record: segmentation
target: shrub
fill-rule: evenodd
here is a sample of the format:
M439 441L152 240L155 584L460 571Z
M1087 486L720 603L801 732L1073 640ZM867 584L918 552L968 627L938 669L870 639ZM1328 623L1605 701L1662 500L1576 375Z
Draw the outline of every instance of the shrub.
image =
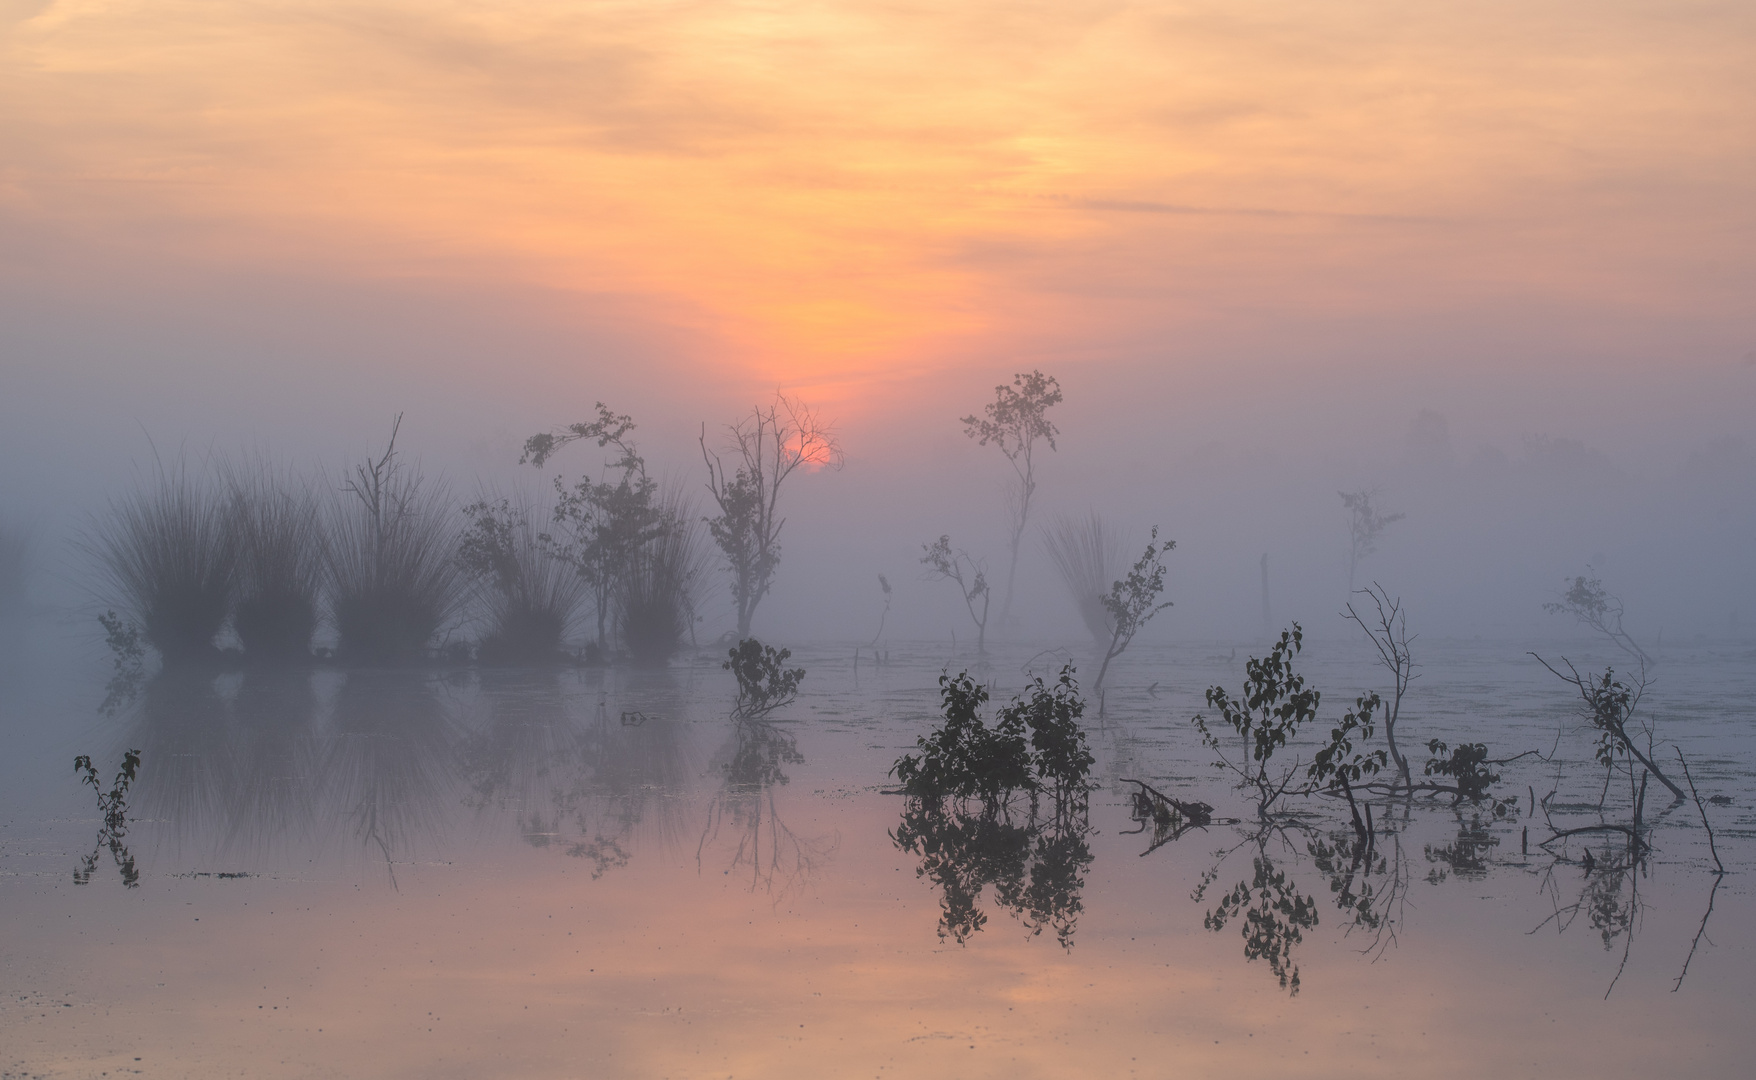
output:
M342 657L356 663L395 664L420 659L440 627L457 612L462 584L443 492L425 488L420 474L408 472L396 458L393 433L389 449L380 460L359 465L344 488L347 497L334 507L327 561L332 587L331 605Z
M696 590L711 559L692 502L673 496L662 501L660 510L662 526L629 557L617 587L616 603L618 628L622 642L637 665L663 666L676 654L695 621Z
M1111 643L1113 629L1104 600L1115 581L1121 578L1125 557L1120 536L1107 526L1099 515L1093 512L1082 519L1065 515L1057 516L1043 531L1044 547L1095 644L1104 649Z
M758 719L796 700L798 686L807 672L801 668L788 669L783 666L792 654L786 649L777 650L753 638L746 638L730 650L722 667L733 673L738 685L738 695L732 714L733 719L742 721Z
M166 666L177 666L214 657L214 639L225 623L230 607L236 558L224 502L205 484L191 479L181 464L173 474L161 470L154 485L114 501L82 546L97 557L113 605L139 626L146 642L160 653Z
M585 599L586 584L570 565L558 557L535 525L530 507L502 499L478 501L463 511L471 523L458 542L458 561L474 580L478 598L486 609L489 627L479 646L479 658L486 663L542 662L560 657L562 641Z
M247 658L255 661L286 662L307 659L316 625L323 567L324 539L319 506L309 485L259 465L247 472L233 471L228 479L230 489L229 526L237 556L237 596L233 625Z
M988 813L998 809L1014 792L1024 791L1034 796L1047 789L1061 806L1089 790L1086 779L1093 761L1078 723L1085 706L1078 696L1071 665L1066 666L1052 689L1038 676L1021 696L997 712L992 728L983 722L978 712L990 695L965 672L956 677L941 675L940 686L945 723L931 735L916 740L922 754L901 756L891 770L908 796L930 802L980 800Z

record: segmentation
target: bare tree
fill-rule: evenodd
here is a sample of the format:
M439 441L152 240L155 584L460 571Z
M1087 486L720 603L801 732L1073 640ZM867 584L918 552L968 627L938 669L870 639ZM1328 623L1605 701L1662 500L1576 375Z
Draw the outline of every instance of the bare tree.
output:
M1624 607L1619 598L1607 593L1601 580L1595 576L1576 576L1558 601L1546 603L1542 606L1550 614L1571 614L1578 622L1599 632L1645 667L1655 663L1623 627Z
M840 468L845 457L830 426L802 403L777 393L771 405L753 407L749 415L727 426L722 447L732 464L707 447L705 424L699 441L709 473L708 488L720 512L706 522L733 578L733 595L740 639L749 637L753 614L770 587L780 556L778 537L786 520L778 514L779 493L786 480L803 465Z
M1373 600L1377 612L1370 623L1349 602L1344 617L1358 624L1378 651L1381 663L1393 674L1393 691L1383 717L1389 755L1397 767L1401 783L1406 787L1412 784L1409 763L1396 744L1396 728L1401 702L1414 675L1409 647L1411 640L1406 631L1406 618L1400 606L1400 598L1392 599L1380 585L1374 583L1370 588L1359 591Z
M1350 558L1348 588L1351 596L1354 590L1358 562L1376 552L1376 541L1388 526L1406 517L1403 513L1385 514L1373 506L1372 500L1378 496L1378 491L1364 489L1351 492L1337 492L1349 514L1350 534Z
M984 563L961 549L952 549L948 535L942 535L934 544L923 544L924 554L920 562L929 567L927 577L952 581L959 587L970 615L978 630L978 653L985 653L985 632L992 592L986 580Z
M961 419L967 436L977 439L980 445L994 444L1005 455L1017 475L1008 491L1010 559L1001 616L1003 625L1009 623L1019 551L1035 490L1033 455L1035 442L1045 441L1053 452L1058 429L1045 418L1047 410L1064 399L1056 378L1035 370L1028 374L1016 374L1012 386L996 386L996 400L984 407L985 416L970 415Z

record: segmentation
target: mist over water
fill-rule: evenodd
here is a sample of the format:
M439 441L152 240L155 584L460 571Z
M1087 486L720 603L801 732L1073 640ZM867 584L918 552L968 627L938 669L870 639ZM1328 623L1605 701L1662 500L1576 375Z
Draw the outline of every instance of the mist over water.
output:
M0 2L0 912L0 1075L534 1076L1743 1075L1749 1070L1756 814L1756 348L1748 10L1738 5L1405 11L1393 5L966 5L453 6L343 0L294 14L244 5L146 6Z

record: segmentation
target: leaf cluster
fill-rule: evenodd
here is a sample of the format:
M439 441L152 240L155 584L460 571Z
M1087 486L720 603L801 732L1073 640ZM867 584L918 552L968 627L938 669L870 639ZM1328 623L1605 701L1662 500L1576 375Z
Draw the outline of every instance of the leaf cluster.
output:
M777 650L753 638L745 638L730 650L722 668L733 673L738 685L738 694L732 713L734 720L756 720L796 700L799 685L807 672L802 668L786 669L785 664L792 654L788 649Z
M941 675L940 685L944 725L916 741L921 754L900 756L891 770L908 796L932 803L978 799L990 814L1020 790L1034 796L1046 791L1064 808L1081 799L1091 788L1087 779L1093 762L1079 720L1086 706L1078 693L1072 665L1066 665L1052 686L1037 676L1017 698L997 712L991 727L979 715L990 694L965 671L957 676Z
M99 811L104 814L104 830L118 836L126 832L127 792L137 774L141 759L139 750L130 749L125 752L123 762L108 792L104 791L95 768L89 755L78 755L74 762L75 772L81 774L81 782L91 787L96 794Z
M1424 774L1430 776L1442 776L1451 778L1457 787L1459 797L1478 803L1484 800L1492 800L1495 817L1504 816L1514 808L1515 800L1492 799L1491 787L1500 781L1500 775L1492 769L1496 763L1487 758L1488 749L1484 743L1466 743L1451 747L1440 739L1431 739L1427 744L1430 753L1434 755L1425 765Z

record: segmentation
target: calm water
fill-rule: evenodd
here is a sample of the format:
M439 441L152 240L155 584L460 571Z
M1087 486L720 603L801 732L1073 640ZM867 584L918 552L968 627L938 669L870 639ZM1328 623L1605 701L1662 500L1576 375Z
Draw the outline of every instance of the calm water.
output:
M1729 872L1717 885L1697 810L1648 791L1654 854L1636 866L1606 833L1562 846L1540 849L1548 828L1525 794L1547 795L1557 824L1592 824L1603 781L1565 691L1514 643L1417 640L1420 669L1400 729L1418 769L1428 737L1487 742L1496 757L1542 750L1505 768L1501 791L1521 796L1519 816L1498 822L1443 806L1380 809L1371 859L1350 860L1345 811L1327 803L1278 831L1222 823L1170 839L1132 817L1129 777L1249 820L1187 721L1212 681L1237 688L1248 646L1142 648L1113 671L1105 718L1088 717L1101 780L1085 828L1041 829L1022 808L1004 821L907 822L885 772L935 722L939 671L974 665L947 645L894 643L887 666L853 665L852 646L795 648L806 692L770 726L739 731L726 719L734 683L706 654L662 672L253 674L155 682L112 717L100 713L105 667L82 624L11 626L0 671L0 1076L1026 1077L1214 1075L1746 1076L1756 1043L1750 873L1756 858L1756 658L1747 644L1668 648L1647 702L1667 765L1687 754ZM124 852L98 846L88 884L76 884L102 821L69 764L90 752L107 781L128 746L144 752ZM1308 642L1301 669L1327 694L1322 719L1384 680L1359 642L1338 631ZM984 673L1005 697L1061 660L1032 646L996 648ZM1626 787L1612 787L1603 821L1626 821ZM1558 652L1600 665L1610 656L1581 642Z

